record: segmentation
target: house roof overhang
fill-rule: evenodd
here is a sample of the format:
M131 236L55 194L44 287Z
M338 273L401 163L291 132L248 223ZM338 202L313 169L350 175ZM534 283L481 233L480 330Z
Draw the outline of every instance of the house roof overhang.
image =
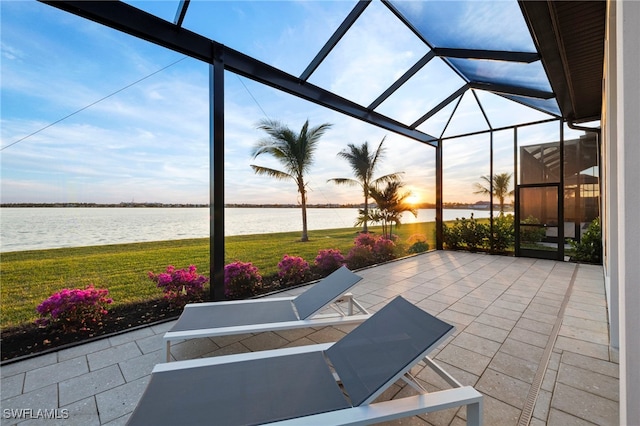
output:
M599 120L601 115L605 36L606 2L601 0L591 1L540 1L520 0L519 4L539 52L563 117L570 122L578 123Z

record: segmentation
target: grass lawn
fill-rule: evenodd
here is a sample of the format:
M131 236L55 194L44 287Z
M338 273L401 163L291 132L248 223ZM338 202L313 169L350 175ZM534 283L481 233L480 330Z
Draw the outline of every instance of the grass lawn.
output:
M209 276L209 238L71 248L3 253L1 258L0 319L0 329L36 320L36 306L52 294L64 288L83 288L92 283L97 288L107 288L116 305L162 297L162 293L147 276L148 271L163 272L168 264L183 268L193 264L197 266L199 273ZM357 233L356 228L309 231L310 242L299 243L300 232L225 237L225 264L237 260L253 263L263 276L277 272L277 264L285 254L300 256L312 264L319 250L328 248L339 249L345 256L352 246ZM435 222L402 225L392 231L398 236L401 247L413 234L423 234L432 249L435 245ZM370 231L380 234L380 227L370 227Z

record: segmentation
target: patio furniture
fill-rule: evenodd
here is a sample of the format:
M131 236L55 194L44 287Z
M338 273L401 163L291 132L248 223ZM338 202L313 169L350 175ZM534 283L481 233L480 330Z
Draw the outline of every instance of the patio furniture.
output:
M177 322L163 337L165 343L166 361L171 362L171 342L177 340L219 336L320 326L360 323L370 316L364 307L356 301L351 293L346 292L363 278L343 266L318 282L296 297L267 298L246 300L187 304ZM328 306L332 307L335 312L323 314L318 313ZM340 307L346 303L346 311ZM354 313L355 306L359 314Z
M370 424L466 405L467 424L479 426L482 422L482 395L471 386L463 386L426 356L453 332L454 327L434 317L399 296L337 342L333 343L159 364L154 369L147 387L129 420L129 425L249 425L275 422L282 425L309 425ZM454 387L428 394L410 374L410 369L423 360ZM380 402L373 402L400 378L420 392L416 395Z

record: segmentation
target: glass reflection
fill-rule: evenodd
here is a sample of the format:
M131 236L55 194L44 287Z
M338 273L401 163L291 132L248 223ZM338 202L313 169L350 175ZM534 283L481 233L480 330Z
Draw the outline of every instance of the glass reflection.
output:
M389 3L396 9L423 35L425 39L435 47L535 52L536 50L519 7L515 0L505 1L404 1L394 0Z

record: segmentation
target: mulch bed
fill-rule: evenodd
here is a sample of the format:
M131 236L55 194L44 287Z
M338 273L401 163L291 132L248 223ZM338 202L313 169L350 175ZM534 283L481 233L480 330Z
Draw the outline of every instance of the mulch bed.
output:
M39 327L33 323L2 330L0 337L1 362L4 363L21 360L31 356L40 354L87 342L107 336L132 330L136 328L177 318L182 313L182 308L172 308L165 299L159 299L146 302L110 307L109 312L103 319L101 324L95 326L93 330L66 333L59 329L53 329ZM275 292L284 288L278 281L276 276L263 278L263 293ZM321 278L313 273L312 279Z
M0 337L1 353L2 362L21 359L29 356L86 342L113 334L132 330L138 327L160 322L178 317L183 310L170 307L166 300L161 299L147 302L114 307L109 309L109 313L104 317L102 323L96 326L94 330L80 331L73 333L65 333L60 330L54 330L47 328L41 328L34 324L28 324L18 327L3 329Z

